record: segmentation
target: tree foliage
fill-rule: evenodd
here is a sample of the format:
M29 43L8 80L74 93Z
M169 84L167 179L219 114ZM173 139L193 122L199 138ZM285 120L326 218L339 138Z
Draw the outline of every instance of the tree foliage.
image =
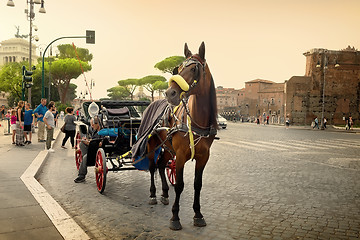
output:
M142 85L146 90L150 92L152 99L153 102L154 100L154 93L157 89L156 90L156 86L160 84L155 82L166 82L166 81L165 77L158 75L148 75L150 76L146 76L140 79L140 85Z
M59 51L59 55L57 56L59 59L72 58L77 59L77 56L74 50L74 49L73 45L69 44L61 44L63 45L58 45L57 47ZM80 60L85 62L89 62L93 59L93 55L91 54L90 53L88 49L82 48L77 48L76 46L76 50L78 54Z
M133 100L134 95L137 85L138 87L140 82L139 79L131 78L129 79L127 79L118 81L119 86L120 86L124 87L127 92L129 93L131 100Z
M64 59L59 59L53 62L51 66L51 77L53 86L57 88L61 103L65 103L69 97L67 97L68 89L69 91L70 81L79 77L82 73L81 68L77 59L73 58L62 58ZM86 62L81 61L82 69L83 67L84 72L91 70L91 66ZM45 62L45 71L49 74L49 64Z
M16 100L20 100L22 96L22 63L12 62L3 66L0 72L0 90L6 92L10 93L11 96Z
M180 65L185 59L185 57L181 56L170 56L172 57L167 57L167 58L155 64L154 68L158 69L164 73L168 73L172 74L174 68Z
M130 94L129 93L126 89L125 87L121 86L116 86L107 90L108 94L108 97L113 100L120 100L128 98Z

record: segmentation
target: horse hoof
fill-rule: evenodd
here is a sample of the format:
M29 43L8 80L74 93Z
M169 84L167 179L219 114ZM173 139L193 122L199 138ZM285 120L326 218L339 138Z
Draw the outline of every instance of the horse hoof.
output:
M157 204L157 200L156 197L150 197L149 201L149 205L156 205Z
M170 229L173 230L180 230L182 229L182 225L181 225L180 221L174 221L170 220Z
M206 226L206 222L205 222L204 218L194 218L194 226L200 227L204 227Z
M169 199L164 197L161 197L161 201L164 205L168 205L169 203Z

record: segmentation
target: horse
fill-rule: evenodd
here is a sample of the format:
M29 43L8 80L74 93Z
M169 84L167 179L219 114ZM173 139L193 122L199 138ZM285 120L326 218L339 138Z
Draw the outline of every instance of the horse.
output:
M201 227L206 226L206 222L200 210L200 194L202 187L203 172L210 155L210 148L215 138L218 129L217 120L217 114L216 93L213 79L208 65L205 59L205 45L203 41L199 48L199 53L193 55L185 42L184 51L186 59L180 66L174 69L173 75L169 80L169 86L165 93L167 100L172 107L166 121L162 125L170 128L167 130L161 130L157 132L156 136L152 136L148 142L147 149L150 161L151 184L150 191L150 204L156 204L156 190L154 182L154 175L155 169L153 160L154 156L153 152L156 147L162 144L164 150L161 154L157 162L162 182L162 188L163 192L161 200L164 204L169 204L168 195L168 188L165 176L165 167L168 161L176 156L176 181L174 187L176 195L172 208L172 217L170 220L170 229L174 230L178 230L182 229L179 216L179 212L180 208L179 203L181 194L184 188L184 182L183 175L185 163L191 159L196 161L195 168L193 209L195 213L194 218L194 226Z

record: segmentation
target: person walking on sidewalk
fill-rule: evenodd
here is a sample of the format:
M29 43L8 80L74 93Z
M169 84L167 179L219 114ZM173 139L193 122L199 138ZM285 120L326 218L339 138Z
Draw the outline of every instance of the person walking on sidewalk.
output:
M47 110L46 103L46 98L42 98L41 100L41 104L35 109L34 113L37 118L38 122L37 124L38 126L38 141L41 142L45 142L44 134L45 130L45 124L43 120L43 118L48 109Z
M31 107L30 103L26 103L25 106L24 124L24 128L25 144L31 144L32 134L32 126L34 122L34 116L33 111L34 110L30 109L30 105ZM28 136L29 133L29 138Z
M49 152L54 152L54 151L51 147L51 142L52 142L55 125L54 117L53 113L54 105L51 101L48 106L48 110L45 114L43 118L43 121L46 126L47 134L46 143L46 147Z
M17 115L16 114L17 119L16 126L16 146L24 146L24 133L23 129L24 125L24 113L23 106L24 108L24 103L23 101L19 101L16 111Z
M313 130L316 126L318 130L319 128L319 122L317 116L314 120L315 126L314 124L313 128Z
M327 119L324 117L323 121L324 125L324 129L328 128L327 127L326 125L327 123Z
M11 111L10 121L11 125L10 126L12 133L12 144L15 144L16 127L16 123L17 119L16 115L16 111L17 110L13 109Z
M61 148L66 149L65 144L67 141L69 137L73 149L75 148L74 145L74 141L76 129L76 123L75 125L76 118L74 115L74 109L71 107L67 107L65 111L67 112L67 115L65 117L65 136L62 142Z

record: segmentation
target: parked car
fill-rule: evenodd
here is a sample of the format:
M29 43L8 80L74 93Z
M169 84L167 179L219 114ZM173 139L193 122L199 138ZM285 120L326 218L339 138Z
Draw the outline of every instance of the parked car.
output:
M217 118L218 124L222 129L225 129L227 126L227 120L220 115L218 114Z

